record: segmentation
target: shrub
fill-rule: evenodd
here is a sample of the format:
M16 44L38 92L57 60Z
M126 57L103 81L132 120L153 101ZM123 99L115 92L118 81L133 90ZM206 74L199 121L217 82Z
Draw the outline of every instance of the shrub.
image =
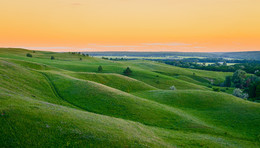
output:
M128 76L133 72L131 70L128 66L124 71L123 73Z
M25 55L28 57L32 57L32 54L28 53Z
M220 89L221 92L226 92L226 90L224 89Z
M51 60L54 60L56 58L53 56L51 56Z
M98 72L102 72L103 70L102 66L99 66L98 68Z
M221 90L218 88L213 88L213 91L219 92Z
M83 58L80 58L80 62L82 59Z
M243 99L247 99L248 98L248 94L247 93L243 93L239 88L235 88L237 89L234 89L233 94L235 96Z
M107 60L109 59L105 57L101 57L103 58L102 59Z
M219 86L221 87L224 87L225 85L224 81L222 84L221 82Z
M174 85L170 87L170 90L177 90Z

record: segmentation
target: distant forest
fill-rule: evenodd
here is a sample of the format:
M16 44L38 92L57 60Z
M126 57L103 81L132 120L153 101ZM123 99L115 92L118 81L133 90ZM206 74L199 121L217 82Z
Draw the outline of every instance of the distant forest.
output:
M174 52L102 52L84 53L93 56L109 56L107 57L102 57L103 59L110 60L120 61L121 60L135 60L143 57L142 59L155 61L165 63L170 65L187 68L206 70L215 71L230 72L234 72L239 69L243 70L248 73L255 74L260 77L260 51L255 51L253 52L244 52L222 53L208 53ZM161 58L155 59L149 57L164 57L166 58ZM107 58L110 56L114 56L117 58ZM182 59L177 57L182 56ZM127 58L131 57L131 59ZM231 65L228 63L232 63Z
M240 69L243 70L248 73L255 74L258 76L260 76L260 61L254 61L244 60L236 62L234 62L238 64L231 65L228 65L228 63L232 63L235 61L231 60L229 62L229 60L222 62L224 61L218 60L214 60L216 61L212 64L205 65L207 61L198 64L196 61L192 61L194 62L184 59L181 60L161 60L158 62L162 62L171 65L186 68L198 69L205 70L215 71L230 72L235 72L235 71ZM211 62L213 61L211 60L210 60ZM156 61L158 61L157 59Z

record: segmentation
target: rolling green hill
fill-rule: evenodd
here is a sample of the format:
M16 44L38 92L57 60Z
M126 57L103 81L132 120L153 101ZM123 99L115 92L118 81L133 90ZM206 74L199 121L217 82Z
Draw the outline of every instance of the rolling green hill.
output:
M228 134L235 133L241 137L245 136L249 139L253 139L257 140L259 134L260 128L258 123L260 122L260 109L259 111L260 104L254 103L240 99L236 97L224 93L208 91L188 90L184 91L182 90L178 91L158 90L153 91L149 91L136 93L135 95L145 98L150 99L159 103L166 104L173 107L183 110L200 118L204 119L205 122L212 124L225 130Z
M103 74L105 73L98 73L80 72L67 72L66 74L71 76L77 78L84 80L88 80L92 81L112 87L129 93L130 92L142 91L147 90L154 90L158 88L156 88L143 82L126 76L118 74L109 73Z
M46 52L40 51L35 52L22 49L7 49L1 48L0 54L0 147L120 147L260 147L260 104L246 101L224 93L211 91L207 86L210 80L222 82L229 73L185 69L149 61L122 61L118 62L83 56L78 54ZM125 67L130 67L133 72L129 77L122 75ZM102 73L98 73L96 68L100 65L104 68ZM169 90L174 85L178 90ZM32 57L26 57L26 53L31 53ZM55 60L51 60L51 56L55 56Z

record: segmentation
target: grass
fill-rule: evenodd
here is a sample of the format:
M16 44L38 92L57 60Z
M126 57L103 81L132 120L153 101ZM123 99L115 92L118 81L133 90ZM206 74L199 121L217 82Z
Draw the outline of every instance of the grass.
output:
M232 73L215 72L180 68L156 62L139 60L129 61L111 61L71 54L36 51L36 52L20 49L0 49L0 147L259 147L260 105L257 103L249 102L221 92L213 92L211 88L208 88L209 80L222 81ZM123 70L129 66L133 72L129 77L122 75ZM97 69L100 64L103 68L103 72L98 74ZM177 87L175 91L168 90L173 85ZM33 57L26 57L26 53L31 53ZM55 60L50 60L51 56L55 56Z
M66 74L76 78L93 81L98 83L103 84L107 86L121 90L125 92L132 92L148 90L153 90L158 89L141 81L125 76L119 74L107 73L106 74L102 73L98 73L82 72L66 72Z
M181 109L200 118L204 119L208 123L212 124L223 129L229 133L235 133L241 137L245 137L251 139L258 140L260 133L259 134L260 128L258 124L260 121L260 109L259 111L260 104L249 102L227 94L219 92L190 90L188 91L174 91L157 90L153 91L140 92L135 95L145 98L150 99L157 102L169 105L173 107Z
M194 130L189 127L195 126L202 127L207 126L197 122L186 115L180 111L173 108L169 108L160 104L140 98L113 88L107 87L107 86L92 82L74 78L69 76L48 73L48 76L53 84L58 93L62 98L70 103L83 109L88 111L110 116L136 121L148 125L172 129L183 129Z
M241 146L245 147L250 146L257 146L253 143L248 141L230 139L225 137L194 133L186 133L179 131L167 130L143 125L139 123L91 113L49 103L38 101L32 98L26 97L21 97L8 93L1 93L1 111L6 113L0 117L1 128L0 126L1 133L0 136L1 146L8 147L72 147L121 147L161 147L190 146L197 147L205 145L205 146L224 147L222 146L234 147ZM8 107L11 103L14 107Z

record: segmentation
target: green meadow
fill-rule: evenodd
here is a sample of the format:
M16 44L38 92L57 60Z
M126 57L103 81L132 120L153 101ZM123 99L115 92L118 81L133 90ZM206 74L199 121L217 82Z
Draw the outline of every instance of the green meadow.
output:
M38 51L31 51L23 49L16 49L0 48L0 147L234 147L260 147L260 104L241 99L224 92L214 92L209 86L215 83L224 82L226 75L231 77L232 73L224 72L217 72L182 68L151 61L141 60L115 61L69 53L61 53ZM130 75L124 75L123 71L128 67L133 71ZM98 66L102 66L103 71L98 71ZM26 57L29 52L33 57ZM170 90L173 85L176 90Z

